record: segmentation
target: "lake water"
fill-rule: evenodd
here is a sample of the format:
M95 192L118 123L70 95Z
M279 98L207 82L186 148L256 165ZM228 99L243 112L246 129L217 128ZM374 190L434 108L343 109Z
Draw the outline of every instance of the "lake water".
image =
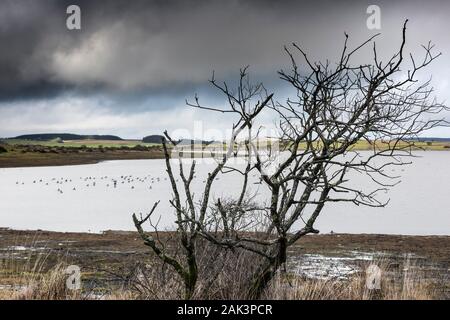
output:
M159 218L159 229L173 228L174 214L168 202L171 197L171 189L165 173L165 164L163 160L127 160L125 161L110 161L92 165L66 166L60 167L16 168L0 169L0 227L7 227L15 229L40 229L56 231L99 232L106 230L134 230L131 217L132 213L146 213L158 199L162 201L155 214L155 223ZM332 231L342 233L371 233L429 235L450 235L450 152L435 152L430 151L416 153L421 157L412 159L413 165L395 168L392 174L401 174L402 182L383 196L391 198L389 205L384 208L357 207L348 203L334 203L327 205L315 225L323 234ZM213 189L214 196L234 195L238 194L237 182L241 178L236 174L220 175ZM193 189L199 197L207 172L212 168L212 164L199 164L193 184ZM355 176L353 181L362 187L367 183L367 179ZM252 184L252 189L264 195L266 191L261 185Z

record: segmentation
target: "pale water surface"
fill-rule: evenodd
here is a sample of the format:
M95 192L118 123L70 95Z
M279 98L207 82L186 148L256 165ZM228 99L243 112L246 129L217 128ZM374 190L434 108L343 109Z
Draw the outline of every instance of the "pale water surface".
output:
M173 228L174 215L167 201L171 198L171 190L165 171L164 160L127 160L125 161L110 161L92 165L53 167L0 169L0 227L7 227L17 229L40 229L58 231L100 232L106 230L134 230L131 218L133 212L146 213L158 199L162 201L155 215L155 222L160 218L159 229ZM405 167L395 167L391 173L402 175L402 182L382 197L392 198L387 208L358 207L347 203L331 204L325 208L316 225L321 232L372 233L428 235L450 235L450 152L429 152L419 152L420 157L413 159L413 164ZM241 179L236 173L219 176L213 189L213 196L236 195L238 191L237 183ZM197 175L193 183L193 188L200 197L205 175L212 168L211 164L198 164ZM354 186L365 187L369 183L367 177L354 176ZM264 186L252 184L253 190L265 194ZM114 180L118 182L114 188Z

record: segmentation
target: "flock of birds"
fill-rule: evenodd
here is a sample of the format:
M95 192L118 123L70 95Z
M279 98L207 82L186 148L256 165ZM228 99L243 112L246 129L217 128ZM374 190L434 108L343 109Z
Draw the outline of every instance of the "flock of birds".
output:
M149 175L141 177L130 175L123 175L119 177L110 177L106 175L98 177L93 176L79 177L78 183L72 179L63 177L59 178L52 178L51 180L39 179L34 180L28 183L35 185L53 186L57 187L56 191L60 194L64 194L64 190L76 191L85 188L99 188L103 187L110 188L118 188L120 185L134 190L137 186L142 185L146 186L150 190L156 185L163 181L167 181L167 177L162 178ZM26 185L26 181L16 181L16 185Z

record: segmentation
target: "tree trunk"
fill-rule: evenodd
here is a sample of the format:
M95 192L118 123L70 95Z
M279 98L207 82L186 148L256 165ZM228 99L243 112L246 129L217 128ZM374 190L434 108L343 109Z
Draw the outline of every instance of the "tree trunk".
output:
M272 255L275 259L268 260L264 263L261 266L255 274L256 274L253 278L250 288L247 294L247 299L254 300L260 299L265 290L268 286L276 274L278 270L286 261L287 240L283 238L279 240L279 242L274 251Z
M183 297L187 300L191 299L194 293L198 276L198 269L195 255L195 251L193 247L189 246L186 248L187 252L187 260L188 268L187 272L184 277L185 293L185 297Z

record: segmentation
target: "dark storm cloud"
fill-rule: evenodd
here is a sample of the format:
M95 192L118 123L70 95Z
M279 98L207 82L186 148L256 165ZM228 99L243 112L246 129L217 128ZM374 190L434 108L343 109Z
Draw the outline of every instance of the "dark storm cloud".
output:
M1 45L0 56L0 99L5 100L18 98L37 97L47 98L56 95L67 88L65 83L51 80L52 74L48 67L51 63L52 54L67 36L64 32L65 18L63 9L57 5L57 1L6 0L0 2L0 41ZM70 34L71 39L80 38L80 34Z
M311 55L322 59L339 52L332 52L341 44L343 32L347 31L354 37L355 43L374 33L366 28L366 7L372 3L361 1L307 1L201 1L95 0L77 1L55 0L9 0L0 2L0 42L2 46L0 53L0 100L54 97L61 93L71 92L84 95L101 92L131 99L137 99L144 94L164 93L184 95L204 84L214 69L221 78L230 78L241 66L250 65L253 73L270 84L274 83L277 71L286 61L282 51L283 45L296 41L311 49ZM404 18L419 15L434 17L429 23L431 29L436 28L432 34L420 31L424 27L422 21L411 27L416 30L415 38L426 41L428 36L439 42L447 37L447 30L442 30L442 23L447 26L446 19L438 19L449 5L439 1L424 7L421 2L401 1L394 4L382 2L383 32L387 33L385 47L392 50L399 39L399 31ZM69 4L78 4L82 11L82 31L70 31L65 28L66 9Z
M269 1L186 1L100 0L80 1L52 0L9 0L0 2L0 42L2 46L0 53L0 100L23 98L51 97L61 92L101 90L128 93L145 89L162 90L192 87L199 83L204 83L214 68L226 77L243 65L250 64L263 75L276 70L283 43L291 41L300 32L314 32L301 29L309 24L301 22L307 18L312 19L330 11L330 2L317 3L314 7L305 5L300 1L287 1L282 4ZM65 27L66 9L69 4L78 4L82 11L82 31L68 31Z

